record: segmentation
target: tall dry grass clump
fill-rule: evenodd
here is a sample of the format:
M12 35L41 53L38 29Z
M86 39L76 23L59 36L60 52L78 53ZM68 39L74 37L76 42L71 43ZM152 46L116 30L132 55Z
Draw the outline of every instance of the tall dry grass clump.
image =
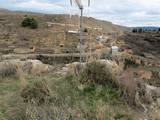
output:
M0 78L4 79L3 78L11 77L15 79L20 80L20 87L24 88L27 84L27 81L25 79L25 74L23 70L22 71L22 66L11 62L9 61L3 61L5 62L1 62L0 65Z
M102 85L109 85L113 86L117 85L115 83L115 77L114 75L106 64L95 61L87 63L85 67L83 69L81 73L81 77L80 78L81 82L85 83L89 83L95 85L97 84Z
M28 120L45 119L50 119L50 116L48 115L48 111L45 110L50 109L47 103L49 103L49 101L50 101L52 97L51 90L48 84L44 79L44 81L40 81L36 80L37 81L33 81L33 83L24 84L26 85L24 87L23 85L20 93L20 95L22 99L24 104L26 104L26 108L24 116L25 119ZM43 105L44 107L41 106Z
M138 105L139 103L142 99L142 97L145 91L145 88L142 80L141 80L134 74L134 70L132 69L128 69L122 74L118 76L118 75L111 70L113 69L109 67L105 64L100 62L94 61L87 63L82 69L81 73L80 74L80 82L83 83L87 83L93 85L99 85L108 86L117 90L118 92L119 90L119 95L125 99L128 104L133 105Z
M25 72L22 70L21 66L18 66L18 70L17 71L18 77L20 81L20 86L22 89L26 87L28 85L28 81L27 83Z
M82 63L81 67L79 63L77 64L73 64L69 66L67 74L68 76L72 75L70 76L80 77L82 70L83 72L84 66Z
M34 81L33 83L29 84L26 86L25 87L22 91L21 94L21 96L24 100L24 102L30 102L34 101L39 104L43 103L51 99L52 98L50 86L48 84L45 80L41 81Z
M9 77L13 77L18 78L18 73L17 75L18 67L18 66L9 62L5 61L7 62L2 63L4 64L1 63L0 68L0 77L2 78Z
M134 70L132 69L126 69L128 70L124 72L123 75L122 75L116 80L117 82L120 94L120 96L124 98L130 106L131 105L136 105L140 102L139 97L139 95L143 95L144 90L143 81L138 78L136 78L138 77L134 75Z

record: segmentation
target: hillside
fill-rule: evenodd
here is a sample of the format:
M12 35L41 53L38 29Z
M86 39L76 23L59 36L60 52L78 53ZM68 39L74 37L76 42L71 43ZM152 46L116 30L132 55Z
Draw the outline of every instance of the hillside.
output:
M155 31L159 29L160 27L152 26L146 26L144 27L135 27L132 29L138 29L138 30L140 29L145 30L152 31L156 30Z
M160 52L160 37L159 33L145 32L147 33L143 32L145 33L132 33L124 35L119 38L119 40L123 40L124 41L128 44L133 48L134 54L141 55L139 54L146 53L150 53L154 55L158 58L159 58Z
M71 30L75 30L79 29L79 19L76 15L71 18L67 15L54 15L35 13L28 12L14 11L10 11L2 9L1 11L0 9L0 35L1 53L12 53L17 50L21 51L21 48L25 48L22 53L28 53L27 49L35 47L37 48L32 52L35 53L64 53L70 51L75 52L78 50L73 50L73 48L77 47L79 42L78 43L79 40L78 35L67 33L67 31ZM115 25L110 22L84 17L84 28L88 29L88 32L84 34L84 41L86 46L89 46L90 38L95 39L99 36L106 35L110 34L111 37L115 35L119 35L123 34L123 30L119 27ZM21 23L25 17L32 17L36 19L38 23L38 29L34 30L28 29L30 28L25 28L21 27ZM63 46L61 45L66 46L63 48L59 48L59 46ZM94 44L99 44L94 40L93 40ZM87 52L90 49L86 49ZM20 52L15 52L18 53Z
M79 28L79 19L76 15L71 18L67 15L53 15L20 11L11 11L3 9L0 9L0 120L159 120L160 116L160 42L160 33L156 31L146 31L139 33L132 33L130 28L122 26L115 25L110 22L84 17L83 47L82 60L82 64L79 64L80 51ZM32 29L29 27L22 27L21 22L27 18L34 18L38 23L38 29Z
M0 13L1 17L7 19L8 21L8 22L20 24L18 22L22 21L25 14L26 15L36 17L36 18L38 21L40 25L40 26L46 23L47 22L54 22L59 23L72 24L79 25L79 20L78 16L73 15L71 19L69 15L56 15L44 14L28 12L14 11L9 11L4 9L0 9ZM92 27L96 27L98 28L100 27L104 29L106 33L107 32L115 32L120 33L123 31L120 28L110 22L99 20L95 19L90 17L91 18L84 17L84 26ZM44 27L46 26L41 26Z

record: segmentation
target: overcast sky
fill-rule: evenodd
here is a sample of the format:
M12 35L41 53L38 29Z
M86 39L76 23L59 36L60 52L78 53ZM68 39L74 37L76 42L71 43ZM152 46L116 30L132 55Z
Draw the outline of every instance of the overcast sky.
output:
M159 26L160 28L160 0L91 0L91 6L89 9L89 13L87 6L85 7L84 14L87 16L94 17L98 19L106 20L119 25L130 26ZM70 13L74 14L78 14L79 10L75 8L77 7L70 7L69 0L0 0L0 8L5 8L11 10L18 10L29 11L46 13L53 14L70 14ZM82 0L83 4L87 5L87 0Z

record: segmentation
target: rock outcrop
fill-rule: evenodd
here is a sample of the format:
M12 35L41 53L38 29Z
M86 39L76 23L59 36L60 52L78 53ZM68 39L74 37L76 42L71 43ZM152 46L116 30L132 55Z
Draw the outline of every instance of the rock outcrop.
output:
M27 73L25 74L41 75L43 73L45 73L51 70L52 68L52 66L45 64L44 65L41 61L37 60L33 60L27 59L29 60L22 61L18 59L14 59L16 60L6 60L2 62L0 62L0 66L4 66L2 65L7 64L16 65L16 66L21 68L23 72Z
M108 65L106 66L109 67L109 68L112 72L116 74L120 74L123 70L122 66L119 65L114 61L102 59L102 60L97 61L101 63ZM69 71L70 72L73 72L71 73L75 72L77 64L78 66L79 64L79 62L74 62L72 63L64 65L66 66L64 67L59 71L58 72L59 75L67 75ZM83 64L82 62L82 66L85 67L86 63L85 61Z

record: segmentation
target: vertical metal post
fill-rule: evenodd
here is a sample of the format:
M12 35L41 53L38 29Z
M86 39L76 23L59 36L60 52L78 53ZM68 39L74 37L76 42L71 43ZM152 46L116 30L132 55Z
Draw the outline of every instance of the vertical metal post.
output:
M81 7L80 10L81 10L80 23L80 66L82 62L82 58L83 48L83 7Z

